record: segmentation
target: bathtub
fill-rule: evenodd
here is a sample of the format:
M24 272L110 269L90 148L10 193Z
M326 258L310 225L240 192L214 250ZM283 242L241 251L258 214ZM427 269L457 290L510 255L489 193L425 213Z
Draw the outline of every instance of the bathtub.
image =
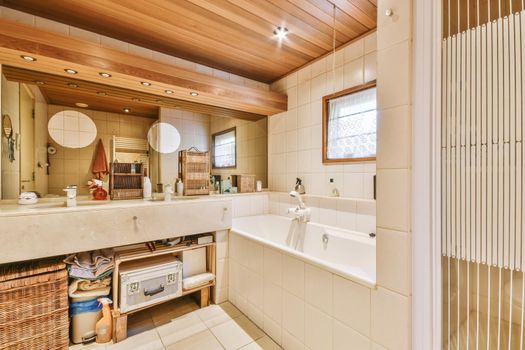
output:
M243 217L233 219L231 233L236 234L261 244L275 249L299 259L305 262L371 288L375 287L376 281L376 240L367 234L358 232L340 229L316 223L299 223L287 217L272 215L260 215Z

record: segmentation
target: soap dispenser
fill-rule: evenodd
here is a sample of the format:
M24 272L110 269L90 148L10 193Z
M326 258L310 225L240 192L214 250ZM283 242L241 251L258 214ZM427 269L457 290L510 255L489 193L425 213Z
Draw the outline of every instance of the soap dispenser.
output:
M336 187L335 184L335 182L333 178L330 178L330 188L331 186L330 194L328 194L332 197L338 197L340 196L339 191Z
M296 178L296 184L294 190L300 194L305 194L305 189L303 184L302 186L302 180L300 178Z

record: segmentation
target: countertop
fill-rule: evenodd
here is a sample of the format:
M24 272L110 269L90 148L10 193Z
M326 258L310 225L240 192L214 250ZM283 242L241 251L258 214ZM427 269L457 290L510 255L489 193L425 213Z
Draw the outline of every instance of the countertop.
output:
M214 194L203 196L183 196L181 197L173 195L171 201L164 201L161 195L157 195L154 200L139 199L135 200L110 200L98 201L90 199L88 196L77 196L77 206L73 207L66 207L65 203L66 197L46 198L41 198L37 204L27 205L19 205L16 200L8 200L0 201L0 217L6 217L36 215L77 212L82 212L84 211L133 208L148 207L161 207L169 205L178 205L192 203L200 203L230 200L236 196L263 194L264 192L255 192L253 193L221 194Z

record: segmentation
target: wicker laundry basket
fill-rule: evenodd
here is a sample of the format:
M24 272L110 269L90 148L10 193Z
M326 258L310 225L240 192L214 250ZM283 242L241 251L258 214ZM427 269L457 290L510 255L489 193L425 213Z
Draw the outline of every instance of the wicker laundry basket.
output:
M43 350L68 349L69 343L68 290L68 275L64 265L59 259L0 266L0 349L33 350Z

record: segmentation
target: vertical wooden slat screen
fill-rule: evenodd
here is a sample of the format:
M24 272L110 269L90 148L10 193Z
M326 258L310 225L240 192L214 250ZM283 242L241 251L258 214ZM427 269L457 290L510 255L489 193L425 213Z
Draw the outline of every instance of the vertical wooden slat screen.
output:
M523 228L523 210L525 206L524 182L523 115L525 107L525 9L523 0L443 0L444 11L442 53L441 185L443 296L443 349L525 350L524 328L525 322L525 280L523 273L525 262Z

